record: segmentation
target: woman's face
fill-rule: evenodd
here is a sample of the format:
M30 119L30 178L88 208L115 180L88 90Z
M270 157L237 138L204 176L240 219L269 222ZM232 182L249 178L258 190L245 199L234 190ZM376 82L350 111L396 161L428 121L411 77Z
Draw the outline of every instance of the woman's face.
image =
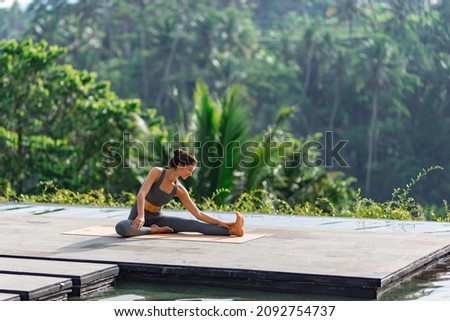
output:
M196 168L197 167L192 165L188 165L186 166L178 166L178 169L180 173L180 178L181 176L184 180L191 176Z

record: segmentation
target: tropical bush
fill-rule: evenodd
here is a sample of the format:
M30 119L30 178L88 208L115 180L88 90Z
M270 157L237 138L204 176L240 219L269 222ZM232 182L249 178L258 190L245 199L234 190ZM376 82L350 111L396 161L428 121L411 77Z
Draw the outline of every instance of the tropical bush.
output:
M244 192L232 202L224 203L219 199L221 193L230 194L227 189L218 189L212 196L193 200L202 211L225 212L239 211L243 213L257 213L281 215L321 216L396 220L422 220L445 222L450 222L450 208L447 201L443 201L444 209L437 210L432 207L423 207L410 196L411 188L430 172L434 170L442 170L440 166L435 166L422 171L403 188L398 188L393 191L391 200L383 202L378 202L361 196L359 189L354 198L345 209L335 206L328 198L319 198L312 202L308 201L292 205L265 189L255 189L249 192ZM131 207L135 200L135 194L123 192L119 194L107 194L103 189L90 191L86 193L73 192L67 189L58 189L53 182L40 182L41 193L34 195L17 195L12 188L0 189L0 201L17 202L28 202L101 206L120 207ZM165 208L183 210L184 208L180 202L174 199Z

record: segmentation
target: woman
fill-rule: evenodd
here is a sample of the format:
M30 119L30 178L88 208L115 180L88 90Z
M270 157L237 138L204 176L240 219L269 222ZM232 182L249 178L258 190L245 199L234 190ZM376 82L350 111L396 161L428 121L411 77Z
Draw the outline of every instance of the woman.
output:
M193 173L197 166L197 162L194 156L182 150L175 150L173 158L169 162L169 169L155 167L150 171L141 188L127 220L120 221L115 227L117 234L127 237L149 234L187 232L198 232L210 235L234 235L239 237L244 235L244 218L240 213L236 212L237 217L235 223L225 223L209 216L199 210L191 199L185 187L177 182L178 178L187 179ZM162 209L165 204L169 203L174 196L178 197L187 210L198 220L194 220L162 215Z

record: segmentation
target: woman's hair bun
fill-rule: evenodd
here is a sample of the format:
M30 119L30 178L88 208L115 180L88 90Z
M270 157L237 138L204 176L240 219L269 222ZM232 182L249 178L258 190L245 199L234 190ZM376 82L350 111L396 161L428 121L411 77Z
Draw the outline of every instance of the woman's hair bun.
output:
M174 150L174 156L170 159L168 163L169 167L175 167L179 165L180 164L184 166L189 165L197 165L197 161L193 155L179 148Z

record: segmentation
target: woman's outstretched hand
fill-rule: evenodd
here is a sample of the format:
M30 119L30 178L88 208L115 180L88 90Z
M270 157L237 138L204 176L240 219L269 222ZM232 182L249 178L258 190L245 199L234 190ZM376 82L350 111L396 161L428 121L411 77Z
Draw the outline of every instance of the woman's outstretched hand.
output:
M144 218L139 216L135 218L133 222L133 226L137 229L139 229L143 227L144 223Z
M229 223L223 222L220 224L217 225L225 228L230 229L234 223L234 222Z

